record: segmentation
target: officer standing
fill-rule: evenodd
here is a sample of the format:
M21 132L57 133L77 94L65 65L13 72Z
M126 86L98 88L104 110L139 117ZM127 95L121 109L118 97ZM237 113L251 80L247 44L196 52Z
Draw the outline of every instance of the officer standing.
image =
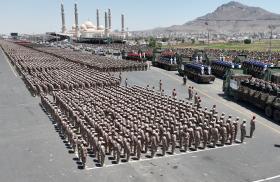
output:
M175 87L172 92L172 98L175 99L176 99L177 95Z
M122 81L122 73L120 71L119 75L119 79L121 83Z
M159 83L159 91L162 91L162 80L160 80Z
M255 130L256 116L253 116L252 120L251 118L250 127L250 138L254 137L253 136L253 134Z
M183 78L183 85L186 85L187 79L186 75L184 75Z
M188 91L189 96L189 100L192 100L193 96L192 94L192 90L191 86L189 86Z
M128 79L126 77L125 82L125 87L128 87Z
M246 135L246 120L244 119L242 124L240 125L241 135L241 142L242 144Z

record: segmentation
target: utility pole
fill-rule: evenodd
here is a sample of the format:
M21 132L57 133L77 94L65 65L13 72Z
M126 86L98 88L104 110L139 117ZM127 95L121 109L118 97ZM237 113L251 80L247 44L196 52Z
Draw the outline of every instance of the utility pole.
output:
M208 41L208 46L210 44L210 40L209 27L209 23L207 22L205 22L205 24L207 27L207 35L208 33L207 37Z
M274 25L269 25L268 27L270 30L270 35L269 50L270 54L269 59L271 62L272 58L272 40L273 30L277 27Z

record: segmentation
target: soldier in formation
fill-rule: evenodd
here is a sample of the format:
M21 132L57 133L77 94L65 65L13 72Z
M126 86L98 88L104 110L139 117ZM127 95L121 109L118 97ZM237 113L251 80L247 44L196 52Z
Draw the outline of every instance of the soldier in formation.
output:
M54 117L56 122L61 124L62 128L68 128L70 129L63 129L65 135L69 135L68 140L72 147L77 146L80 159L85 166L86 160L86 152L85 148L92 150L100 165L103 166L106 162L106 155L112 155L117 164L123 156L129 162L132 156L137 159L141 159L141 153L149 153L152 158L160 151L163 156L169 153L173 154L177 152L176 147L178 146L181 151L204 149L210 146L215 147L219 144L222 145L231 144L235 142L238 126L238 117L234 121L230 115L227 119L224 113L219 116L215 105L209 110L206 108L202 109L191 102L186 102L182 100L173 99L158 92L137 86L131 87L111 87L83 90L74 90L71 92L59 91L54 93L54 99L52 102L45 96L41 97L43 107ZM75 142L82 139L82 144ZM240 126L242 135L244 129Z

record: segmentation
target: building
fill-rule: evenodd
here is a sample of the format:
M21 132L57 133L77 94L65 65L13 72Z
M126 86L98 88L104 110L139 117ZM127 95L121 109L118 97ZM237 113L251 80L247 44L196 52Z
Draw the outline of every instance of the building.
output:
M88 20L83 23L79 25L78 20L78 6L76 2L74 6L75 18L75 22L74 24L68 32L66 29L65 23L65 19L64 6L62 1L61 6L61 14L62 24L61 33L57 33L64 37L66 35L71 39L78 42L89 43L101 43L120 42L124 42L128 36L128 32L125 32L124 16L122 13L121 18L121 27L122 27L120 32L114 31L112 31L112 25L111 27L112 18L111 9L109 9L103 14L105 14L104 25L106 26L100 25L99 13L99 9L96 10L96 24L95 24L91 21Z

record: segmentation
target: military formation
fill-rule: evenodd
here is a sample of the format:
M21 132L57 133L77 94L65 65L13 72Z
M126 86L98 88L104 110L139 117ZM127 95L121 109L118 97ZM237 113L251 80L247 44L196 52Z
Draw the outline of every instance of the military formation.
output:
M5 42L2 46L14 66L21 76L28 89L29 89L33 96L44 94L49 94L56 90L63 90L70 91L74 89L82 89L96 87L102 87L112 85L116 86L120 84L120 80L112 76L108 73L104 73L87 67L81 64L72 62L47 54L39 52L35 50L11 43Z
M113 162L118 163L123 159L129 161L132 157L138 160L146 153L152 158L159 155L164 156L167 154L171 155L180 152L185 152L192 150L204 149L209 147L214 148L218 146L230 145L238 141L237 136L240 129L241 133L240 142L243 142L246 135L246 124L242 123L239 127L239 117L233 118L231 115L227 116L223 113L219 114L216 110L215 104L211 109L199 107L191 101L180 100L143 87L135 86L131 87L108 87L93 89L54 92L52 99L46 96L41 96L42 105L55 121L72 148L73 151L78 151L79 158L85 167L87 151L91 151L97 159L99 165L103 166L108 156L113 157Z
M87 53L73 51L69 49L64 49L49 47L41 47L35 49L38 50L57 56L61 58L88 66L90 68L103 72L110 72L131 71L143 71L147 70L147 64L133 61L116 59L109 57L95 55Z
M108 71L127 70L127 66L131 64L126 61L120 65L118 61L111 63L100 57L101 62L93 60L84 54L75 54L64 50L52 49L45 50L53 55L51 55L7 42L0 42L2 48L20 73L28 88L32 88L34 94L40 95L42 106L55 122L59 130L78 157L84 168L85 167L89 153L93 154L99 165L103 166L111 156L116 164L124 160L128 162L133 158L140 160L147 155L152 158L159 156L171 155L181 152L187 152L191 150L202 150L210 147L214 148L218 146L231 145L236 142L243 142L246 135L246 120L239 124L239 118L217 112L215 104L212 108L202 108L200 98L193 88L189 88L189 101L177 99L176 89L173 89L171 97L164 93L162 80L159 81L159 91L155 91L155 87L150 88L148 84L146 88L135 86L129 87L126 78L125 87L119 86L122 79L121 72L118 78L112 77L110 73L104 73L99 70ZM88 66L85 62L95 65L97 69ZM252 137L254 130L253 126L249 133ZM240 131L240 141L236 138ZM251 127L256 122L252 120ZM120 66L115 70L114 65ZM129 71L138 69L133 68Z

